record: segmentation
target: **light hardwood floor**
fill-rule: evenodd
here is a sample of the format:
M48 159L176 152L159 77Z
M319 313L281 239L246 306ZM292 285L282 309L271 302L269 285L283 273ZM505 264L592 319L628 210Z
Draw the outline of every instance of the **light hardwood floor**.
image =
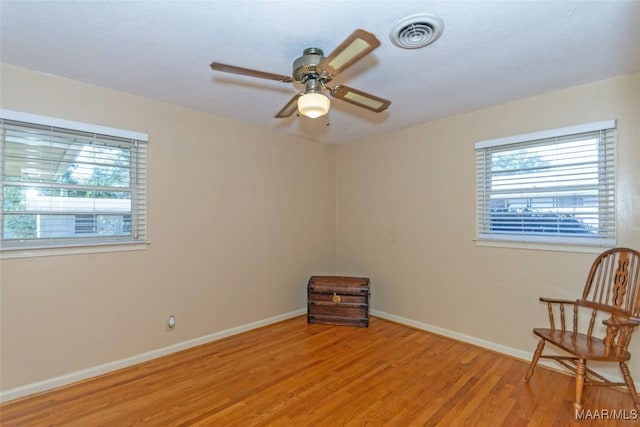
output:
M305 315L59 389L5 404L0 407L1 426L194 426L363 426L551 426L640 425L639 421L590 420L578 422L573 421L572 401L574 388L571 377L538 366L529 385L522 382L528 363L450 339L373 317L368 328L362 328L307 324ZM630 394L613 389L586 387L583 408L592 410L591 417L602 417L604 409L630 419L634 413Z

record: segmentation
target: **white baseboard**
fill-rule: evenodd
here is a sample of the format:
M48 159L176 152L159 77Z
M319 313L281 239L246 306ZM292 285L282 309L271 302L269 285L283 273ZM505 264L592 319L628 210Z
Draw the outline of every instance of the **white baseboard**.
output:
M371 310L372 315L421 330L427 331L435 334L452 338L456 340L468 343L485 348L523 360L531 360L533 353L498 344L492 342L429 324L398 316L378 310Z
M298 310L228 329L147 352L45 380L28 384L0 392L0 403L6 402L33 394L53 389L147 361L163 356L244 332L292 318L306 313L308 309L304 308ZM436 326L376 310L371 310L372 315L421 330L448 337L460 341L472 344L526 361L530 361L533 353L506 346ZM551 362L540 360L539 364L558 370L556 365ZM613 381L623 381L620 377L604 376ZM636 388L640 390L640 383L636 382Z
M117 360L71 373L17 387L0 392L0 404L29 395L49 390L97 376L163 356L244 332L289 319L307 313L306 307L302 309L228 329L147 352L133 356Z
M506 346L436 326L406 318L398 316L378 310L371 310L372 315L417 329L422 330L471 344L510 356L530 363L533 356L533 351L530 352ZM539 359L538 364L549 368L556 371L569 372L560 368L558 364L548 360ZM623 378L606 374L602 375L607 379L616 382L624 382ZM635 381L636 389L640 390L640 382Z

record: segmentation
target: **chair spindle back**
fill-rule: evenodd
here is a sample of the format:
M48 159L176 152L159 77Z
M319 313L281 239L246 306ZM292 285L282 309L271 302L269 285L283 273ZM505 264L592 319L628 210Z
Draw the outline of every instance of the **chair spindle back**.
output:
M640 252L627 248L615 248L602 253L593 264L587 279L583 294L582 300L595 306L606 306L613 309L617 316L635 318L640 318Z

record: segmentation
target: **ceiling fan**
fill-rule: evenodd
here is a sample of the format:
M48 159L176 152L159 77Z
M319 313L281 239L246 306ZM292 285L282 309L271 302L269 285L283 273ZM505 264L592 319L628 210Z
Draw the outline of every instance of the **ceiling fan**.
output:
M333 97L370 110L376 112L381 112L387 109L391 103L387 100L347 86L341 85L330 87L326 85L341 72L378 47L381 43L374 35L359 28L343 41L329 56L325 57L322 49L313 47L304 49L303 54L293 62L292 76L281 75L215 62L210 64L211 68L216 71L231 73L289 83L302 83L305 87L304 92L297 94L276 114L275 118L285 118L290 116L297 110L303 115L312 118L323 116L329 111L330 99L321 92L325 89Z

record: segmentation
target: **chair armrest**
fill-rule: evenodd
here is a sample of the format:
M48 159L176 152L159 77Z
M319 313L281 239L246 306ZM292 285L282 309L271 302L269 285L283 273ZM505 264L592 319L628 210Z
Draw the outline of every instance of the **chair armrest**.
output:
M600 303L590 301L582 300L577 300L576 305L583 307L600 311L606 312L612 315L616 316L621 319L630 319L632 322L640 320L640 319L628 316L628 313L621 309Z
M575 300L569 300L557 299L551 298L541 297L538 299L542 302L548 303L563 304L569 304L574 305L578 302Z
M613 319L609 318L603 320L602 323L607 326L616 327L636 327L640 325L640 319L634 318L630 318L627 320Z

